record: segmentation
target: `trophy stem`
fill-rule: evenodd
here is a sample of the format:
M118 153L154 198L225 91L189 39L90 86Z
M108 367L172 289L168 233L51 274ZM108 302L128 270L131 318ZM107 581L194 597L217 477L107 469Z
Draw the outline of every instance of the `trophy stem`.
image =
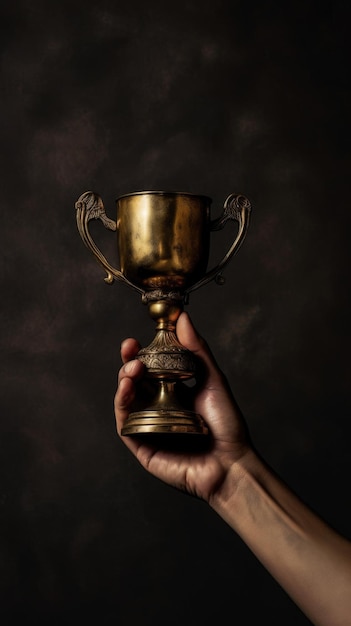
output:
M208 434L208 430L201 416L191 410L186 409L178 398L180 390L181 381L193 378L196 372L196 364L194 355L180 344L175 333L175 324L183 308L182 302L165 298L149 302L149 314L157 321L155 337L149 345L138 352L137 358L143 362L147 371L146 376L155 381L157 390L154 398L150 405L143 409L130 414L122 430L122 435L160 434L171 433Z

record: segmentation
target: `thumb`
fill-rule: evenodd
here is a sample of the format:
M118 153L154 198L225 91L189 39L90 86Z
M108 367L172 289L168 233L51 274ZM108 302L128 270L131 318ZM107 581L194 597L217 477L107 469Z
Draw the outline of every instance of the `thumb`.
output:
M211 378L212 382L223 382L223 374L218 365L206 341L196 330L187 312L182 312L178 319L176 327L176 331L178 339L183 346L195 354L202 362L206 372L207 376Z

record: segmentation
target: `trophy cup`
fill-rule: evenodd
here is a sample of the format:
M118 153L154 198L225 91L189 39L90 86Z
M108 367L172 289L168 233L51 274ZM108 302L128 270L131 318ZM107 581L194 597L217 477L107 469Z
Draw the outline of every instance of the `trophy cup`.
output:
M150 345L140 350L137 356L146 366L146 377L152 383L153 395L149 403L130 413L122 431L122 435L178 434L207 435L208 431L202 417L181 399L184 382L196 376L196 360L193 354L182 346L178 340L175 331L176 322L188 299L190 293L214 279L221 285L224 281L221 271L241 245L246 235L252 205L243 194L231 194L226 198L221 216L211 221L210 215L211 197L188 193L157 191L146 191L127 194L117 197L117 221L107 218L101 197L95 192L89 191L82 194L75 204L78 230L84 243L90 250L107 273L105 281L110 284L117 280L122 282L140 294L142 302L148 305L149 314L156 323L156 334ZM210 233L223 227L229 219L239 222L236 235L229 249L220 262L213 269L207 270L210 246ZM99 219L108 230L117 231L117 248L120 270L112 267L93 240L88 228L91 219Z

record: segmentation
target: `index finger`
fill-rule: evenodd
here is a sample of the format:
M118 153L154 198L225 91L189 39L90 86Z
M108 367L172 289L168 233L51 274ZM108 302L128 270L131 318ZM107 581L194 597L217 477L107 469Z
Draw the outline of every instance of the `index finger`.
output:
M140 343L134 338L128 338L123 340L121 344L121 349L120 347L122 361L124 364L128 361L133 360L141 347Z

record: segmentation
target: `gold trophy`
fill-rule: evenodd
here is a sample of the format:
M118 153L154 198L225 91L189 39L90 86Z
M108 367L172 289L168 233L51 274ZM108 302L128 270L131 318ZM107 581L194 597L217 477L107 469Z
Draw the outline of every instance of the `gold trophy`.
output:
M143 191L120 196L117 200L117 221L107 218L101 197L96 193L89 191L82 194L75 204L78 230L83 241L106 271L105 281L110 284L116 279L123 282L141 295L142 302L147 304L150 316L156 323L156 334L150 345L140 350L136 356L145 364L147 380L152 383L153 397L145 406L141 405L129 415L121 435L178 434L207 435L208 430L201 416L195 412L181 398L184 394L184 382L196 376L196 360L193 354L182 346L178 340L175 331L176 322L188 299L190 293L214 279L221 285L224 281L221 271L241 245L245 237L249 223L251 204L243 194L231 194L226 198L221 216L212 221L210 216L211 198L190 193L155 191ZM117 247L120 269L113 268L91 238L88 226L91 219L99 219L107 229L117 231ZM221 229L229 219L239 222L236 237L221 261L213 269L207 270L210 246L210 232Z

